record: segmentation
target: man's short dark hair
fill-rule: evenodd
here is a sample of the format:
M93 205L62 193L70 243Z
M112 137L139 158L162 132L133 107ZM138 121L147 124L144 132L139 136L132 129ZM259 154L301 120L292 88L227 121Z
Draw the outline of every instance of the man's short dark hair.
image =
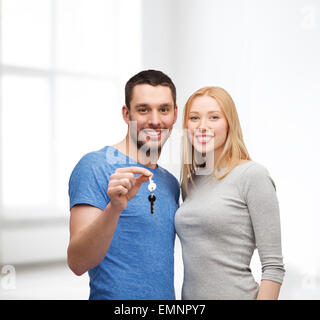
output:
M130 110L130 103L132 99L132 94L134 86L141 84L148 84L154 86L160 85L163 86L167 86L170 88L172 95L174 103L174 107L176 104L176 89L174 84L171 79L167 75L160 71L154 70L144 70L146 71L142 71L130 78L126 84L125 89L125 101L126 105Z

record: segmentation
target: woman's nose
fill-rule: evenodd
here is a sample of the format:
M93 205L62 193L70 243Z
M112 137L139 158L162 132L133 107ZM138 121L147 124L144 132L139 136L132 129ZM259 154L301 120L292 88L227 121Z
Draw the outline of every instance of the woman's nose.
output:
M198 129L201 130L206 130L208 127L207 120L204 118L203 117L200 121Z

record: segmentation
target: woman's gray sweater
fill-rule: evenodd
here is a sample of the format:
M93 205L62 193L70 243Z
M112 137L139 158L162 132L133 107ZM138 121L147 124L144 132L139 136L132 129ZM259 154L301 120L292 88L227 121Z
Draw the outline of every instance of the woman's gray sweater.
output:
M265 167L253 161L249 161L237 166L223 179L218 181L211 175L196 175L194 179L196 186L189 184L189 194L175 214L175 227L181 242L184 267L184 278L182 292L182 299L256 299L259 287L250 270L250 264L253 253L257 247L262 267L262 280L266 279L281 283L285 272L281 247L281 236L279 212L279 207L274 183Z

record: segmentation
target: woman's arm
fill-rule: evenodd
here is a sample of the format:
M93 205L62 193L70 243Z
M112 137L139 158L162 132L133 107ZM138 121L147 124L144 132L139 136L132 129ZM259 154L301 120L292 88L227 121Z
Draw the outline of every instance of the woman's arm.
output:
M255 238L255 243L258 250L262 268L261 283L257 298L260 299L276 299L278 298L285 271L283 261L281 245L281 234L279 204L276 193L275 185L267 170L261 165L256 164L248 168L245 176L243 176L244 182L244 194L250 215Z
M260 286L257 298L257 300L277 300L278 298L281 286L281 284L277 282L269 280L262 280Z

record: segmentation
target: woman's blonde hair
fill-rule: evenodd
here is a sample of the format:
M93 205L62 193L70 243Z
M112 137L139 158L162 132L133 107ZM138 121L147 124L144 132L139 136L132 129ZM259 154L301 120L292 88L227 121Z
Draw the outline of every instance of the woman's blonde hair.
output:
M201 96L208 96L215 99L222 110L228 123L228 129L227 138L222 152L219 158L215 160L213 174L219 181L229 174L233 168L237 166L241 160L251 160L245 145L238 115L234 102L232 98L227 91L219 87L204 87L192 94L186 103L184 110L183 125L182 150L182 171L181 175L183 192L188 193L188 185L190 181L193 183L193 176L197 169L194 157L194 148L188 138L187 130L190 108L195 98ZM228 164L226 170L223 174L219 175L218 170L219 166L223 160L227 160Z

